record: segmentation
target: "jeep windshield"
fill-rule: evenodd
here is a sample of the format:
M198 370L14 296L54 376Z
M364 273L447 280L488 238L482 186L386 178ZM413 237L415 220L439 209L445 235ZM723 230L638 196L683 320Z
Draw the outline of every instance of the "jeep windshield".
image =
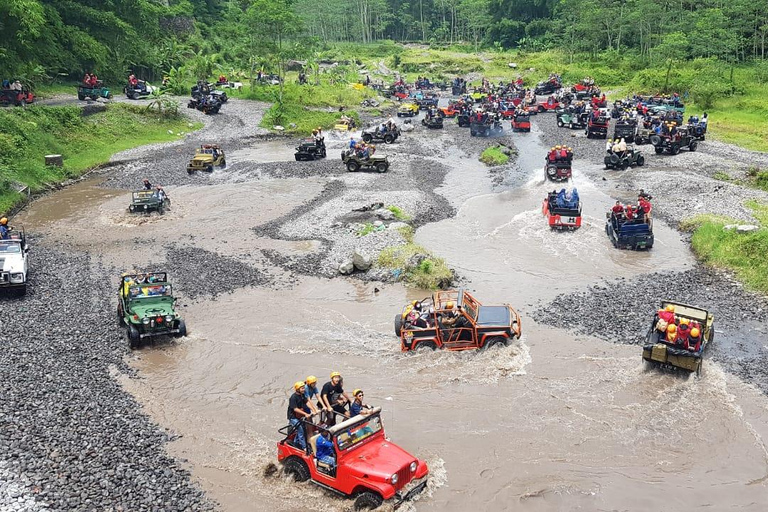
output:
M148 285L132 286L129 289L129 298L132 300L142 300L163 297L172 297L172 288L170 284L146 284Z
M345 450L357 445L376 434L382 430L381 419L377 413L365 421L355 424L347 428L341 430L336 437L338 446L340 450Z
M11 241L0 241L0 254L21 254L21 245L19 242Z
M133 192L133 200L137 202L149 201L156 197L154 190L144 190L138 191Z

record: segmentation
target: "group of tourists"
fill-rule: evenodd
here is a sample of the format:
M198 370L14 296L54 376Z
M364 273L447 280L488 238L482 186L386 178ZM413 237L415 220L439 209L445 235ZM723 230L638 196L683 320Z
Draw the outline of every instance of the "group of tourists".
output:
M153 190L153 186L148 179L144 178L143 181L143 190L150 191L154 190L154 194L160 201L164 201L168 197L163 187L159 184L155 185Z
M403 320L406 327L425 329L434 328L436 323L440 329L453 329L471 327L469 320L461 312L461 305L457 306L453 301L446 301L443 309L436 311L432 302L425 304L414 299L406 308L403 314Z
M368 144L361 140L357 140L353 137L351 137L348 146L348 151L358 157L366 160L373 156L376 150L376 146L373 144Z
M564 162L570 164L573 158L573 152L572 148L564 145L557 145L552 147L548 153L546 158L548 163L559 163Z
M101 85L101 81L100 81L95 73L86 72L82 80L82 85L92 88L98 87Z
M294 444L301 449L306 449L306 439L314 433L314 426L330 427L341 421L360 415L368 415L373 409L364 403L364 393L362 389L355 389L350 396L344 389L343 378L339 372L333 370L330 374L330 379L322 387L318 387L317 377L313 375L308 376L305 380L294 382L293 393L289 399L287 413L287 418L290 424L296 431Z
M19 80L15 80L11 82L11 81L7 79L3 79L2 84L2 90L8 90L21 92L23 90L23 86Z
M650 221L652 206L650 201L652 197L641 189L638 195L637 204L623 204L618 199L611 210L612 217L616 220L618 224L629 223L637 224L646 223Z
M698 352L701 348L703 331L700 322L676 314L674 305L669 304L662 309L658 310L657 315L656 329L659 341L667 343L679 348L693 352Z

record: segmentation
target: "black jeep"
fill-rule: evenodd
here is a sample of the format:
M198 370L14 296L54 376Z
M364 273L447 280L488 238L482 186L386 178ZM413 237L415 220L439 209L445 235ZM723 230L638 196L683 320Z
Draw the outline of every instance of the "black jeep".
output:
M326 148L323 139L317 140L313 138L308 138L301 141L300 145L296 147L295 160L298 161L314 160L326 157Z

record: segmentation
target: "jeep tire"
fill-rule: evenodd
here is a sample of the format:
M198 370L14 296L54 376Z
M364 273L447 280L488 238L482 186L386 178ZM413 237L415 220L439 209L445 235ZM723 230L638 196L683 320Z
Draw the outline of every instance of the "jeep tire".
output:
M187 333L186 325L183 319L178 320L178 330L179 332L175 334L175 337L184 337L188 334Z
M130 346L131 350L139 348L141 342L141 338L138 329L134 326L129 324L127 327L127 334Z
M289 457L284 464L284 472L289 475L292 475L297 482L304 482L310 479L309 469L303 461L295 457Z
M388 169L388 164L385 162L378 162L376 165L376 170L380 173L385 173Z
M348 172L357 172L359 169L359 165L356 161L352 160L349 160L346 165Z
M369 133L365 133L362 135L362 139L366 144L371 142L372 140L372 135L369 134Z
M494 336L489 338L481 348L483 349L490 348L496 346L505 346L507 342L506 338L502 336Z
M395 317L394 325L395 331L395 335L399 337L401 336L402 332L403 323L402 318L402 314L397 314Z
M379 507L383 504L383 498L377 493L369 491L365 491L358 494L356 499L354 503L354 508L356 511L363 510L371 510L375 509Z

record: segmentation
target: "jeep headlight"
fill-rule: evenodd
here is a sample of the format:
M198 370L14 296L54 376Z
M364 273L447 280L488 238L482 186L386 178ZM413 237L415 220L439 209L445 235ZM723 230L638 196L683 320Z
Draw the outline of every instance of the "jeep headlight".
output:
M142 319L142 323L145 325L148 325L150 323L150 319L146 317Z
M390 479L390 480L393 485L397 483L399 479L397 474L393 474Z
M10 275L10 279L11 283L22 283L24 278L24 277L23 273L13 273Z
M166 315L165 317L165 321L168 322L172 322L174 318L172 315Z
M410 464L410 469L411 473L415 473L417 469L417 465L418 466L416 461L415 461Z
M148 205L144 205L143 208L146 210L148 207Z

